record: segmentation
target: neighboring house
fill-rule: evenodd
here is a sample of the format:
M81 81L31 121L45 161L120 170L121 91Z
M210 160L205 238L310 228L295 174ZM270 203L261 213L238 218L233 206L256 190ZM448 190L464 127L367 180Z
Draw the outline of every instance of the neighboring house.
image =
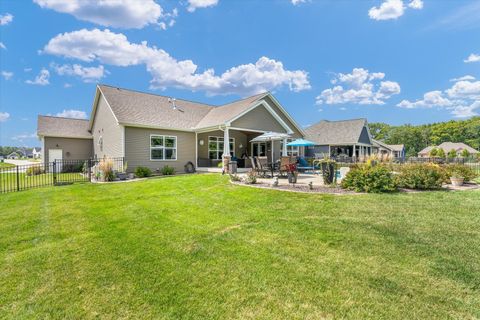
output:
M19 159L21 158L20 154L16 152L14 152L10 153L7 157L7 159Z
M374 139L372 140L373 144L373 152L383 158L384 157L394 158L401 159L405 159L405 148L403 144L397 145L390 145L383 142Z
M304 153L308 156L323 157L331 157L335 158L340 157L363 157L373 154L373 140L369 131L367 119L354 119L352 120L331 121L323 120L305 129L306 139L317 144L313 147L307 147Z
M53 159L79 159L111 157L123 157L128 163L128 168L133 171L137 166L144 166L154 170L160 169L166 165L174 167L177 172L183 172L185 164L191 162L198 167L216 166L222 159L225 141L229 141L230 155L239 158L243 156L267 156L271 162L273 146L273 161L280 157L281 141L251 143L256 136L270 131L289 134L292 139L302 138L306 135L271 93L263 93L224 105L218 106L178 99L103 85L97 85L90 120L78 120L45 116L38 116L38 135L42 141L43 159L47 162Z
M34 147L32 150L32 157L35 159L40 159L41 157L42 149L37 147Z
M425 148L418 153L418 157L430 157L430 153L434 148L439 149L443 149L446 155L452 150L456 151L458 157L460 157L462 153L465 149L471 154L477 154L480 152L479 151L463 143L444 142L437 146L429 146Z

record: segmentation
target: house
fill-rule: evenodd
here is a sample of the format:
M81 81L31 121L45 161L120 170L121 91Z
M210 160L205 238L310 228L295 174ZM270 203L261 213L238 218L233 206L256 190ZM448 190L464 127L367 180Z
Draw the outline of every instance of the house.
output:
M306 139L315 143L316 145L312 147L307 147L305 151L305 156L326 157L330 157L335 158L340 157L359 158L373 154L373 141L368 127L368 123L366 119L353 119L351 120L331 121L323 120L305 129Z
M403 144L395 145L390 145L383 142L374 139L372 140L373 144L373 152L383 159L383 158L387 157L391 159L393 158L402 160L405 159L406 152L405 151L405 147Z
M463 150L467 150L471 155L475 154L479 154L479 151L463 143L444 142L437 146L429 146L425 148L418 153L418 157L422 157L426 158L430 157L430 152L434 149L442 149L444 150L446 156L452 149L456 151L458 157L460 157L463 151Z
M41 157L42 149L38 147L34 147L32 150L32 157L35 159L40 159Z
M246 156L267 156L270 161L280 158L281 141L267 142L251 142L253 138L267 132L288 133L292 139L305 137L305 133L270 92L263 93L220 106L178 99L104 85L97 85L90 120L71 119L47 116L39 116L37 133L42 142L43 160L50 163L54 159L81 159L110 157L114 158L123 157L128 163L128 168L133 171L137 166L144 166L154 170L160 169L167 165L174 167L177 172L183 172L186 164L190 161L198 167L215 167L222 159L225 149L232 156L240 159ZM239 161L240 167L245 164Z
M16 152L14 152L10 153L8 156L7 154L7 159L20 159L21 157L21 155L20 154Z

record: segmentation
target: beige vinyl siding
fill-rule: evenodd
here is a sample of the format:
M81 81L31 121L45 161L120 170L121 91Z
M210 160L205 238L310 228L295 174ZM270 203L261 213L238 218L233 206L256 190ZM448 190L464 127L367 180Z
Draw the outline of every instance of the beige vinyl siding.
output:
M139 166L147 167L154 171L158 169L160 170L167 165L174 167L177 173L183 173L185 164L190 161L195 165L195 133L191 132L186 132L171 130L151 129L147 128L125 127L125 159L128 163L128 171L132 172ZM158 135L177 136L177 160L150 160L150 135Z
M264 100L273 110L287 125L294 132L292 135L293 138L302 138L303 136L296 128L295 126L283 113L275 104L270 97L266 97L261 100Z
M235 127L256 130L269 131L284 133L288 132L286 130L273 116L264 106L259 106L254 109L250 111L238 119L232 122L232 127Z
M92 129L94 154L97 158L110 157L114 158L119 157L123 157L123 127L117 124L117 122L102 93L99 98L96 112ZM103 140L103 150L100 150L99 141L100 135Z
M43 137L43 148L42 150L44 158L44 162L50 162L49 155L49 149L62 149L62 156L63 160L84 160L89 159L93 157L93 146L92 139L69 138L49 137Z
M203 139L204 145L202 146L198 143L198 157L201 159L209 159L208 150L208 136L220 137L224 138L224 132L220 130L208 132L198 134L198 142ZM247 135L242 132L230 129L229 134L230 138L235 138L235 151L234 153L236 157L241 157L246 148L247 144ZM242 148L239 146L242 145Z

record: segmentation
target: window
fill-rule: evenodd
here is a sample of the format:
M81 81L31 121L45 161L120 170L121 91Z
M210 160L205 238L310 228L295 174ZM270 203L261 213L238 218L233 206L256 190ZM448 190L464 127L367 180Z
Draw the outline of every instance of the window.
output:
M299 156L299 147L297 146L287 146L287 155L290 156ZM287 144L293 141L295 139L287 139ZM283 151L283 141L281 141L281 154Z
M173 136L151 135L150 138L150 160L177 160L177 137Z
M209 159L216 160L221 160L223 155L224 142L224 138L223 137L219 137L209 136L208 145L208 149ZM234 154L235 142L234 138L230 138L230 154L233 158Z
M101 151L103 151L103 138L101 135L98 140L98 144L100 152Z

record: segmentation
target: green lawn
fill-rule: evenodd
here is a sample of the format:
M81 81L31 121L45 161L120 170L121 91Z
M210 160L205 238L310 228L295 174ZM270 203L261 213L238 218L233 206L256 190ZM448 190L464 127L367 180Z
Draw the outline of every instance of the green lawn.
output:
M7 192L16 191L18 187L22 190L45 186L53 185L54 178L52 173L47 173L36 175L28 175L22 172L17 173L14 171L9 172L0 172L0 193ZM87 177L83 176L79 173L57 173L56 178L58 183L67 182L81 182L89 179Z
M225 178L218 175L194 175L119 184L81 184L70 186L44 188L0 196L0 319L45 318L51 319L78 318L127 319L297 319L350 318L415 319L480 318L480 192L430 192L411 194L333 196L289 193L230 185Z
M5 168L10 168L15 167L15 165L10 163L2 162L0 162L0 169Z

